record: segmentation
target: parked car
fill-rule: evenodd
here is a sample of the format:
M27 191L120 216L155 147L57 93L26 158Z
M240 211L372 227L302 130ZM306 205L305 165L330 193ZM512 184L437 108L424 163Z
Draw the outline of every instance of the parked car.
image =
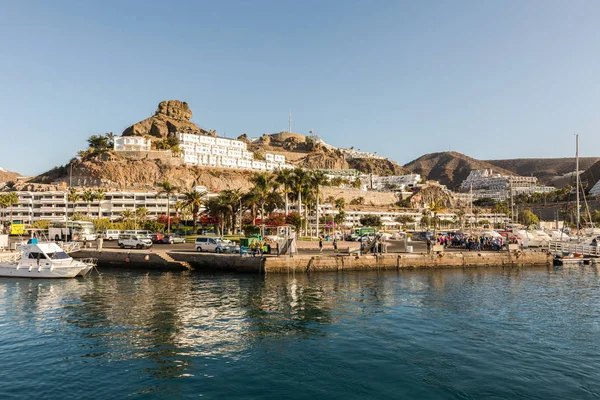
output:
M151 239L153 243L163 243L164 237L164 235L160 233L153 233L155 234L151 235Z
M171 234L169 235L165 235L162 240L163 243L175 244L176 243L184 243L186 242L185 238L177 234Z
M107 241L118 240L119 236L122 232L123 231L117 230L104 230L100 233L100 237L101 237Z
M134 234L121 234L118 240L118 244L120 248L125 248L125 247L142 249L143 248L150 248L152 245L152 240L148 237L142 236Z
M198 252L216 252L217 247L221 241L221 238L217 237L197 237L195 241L195 250Z

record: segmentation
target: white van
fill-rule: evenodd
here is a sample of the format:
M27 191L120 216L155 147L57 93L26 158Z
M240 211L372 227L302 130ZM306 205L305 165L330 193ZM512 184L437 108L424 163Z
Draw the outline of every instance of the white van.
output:
M133 235L133 234L146 237L147 236L151 236L155 233L153 231L147 230L126 230L122 232L124 234L128 234Z
M101 237L106 240L110 241L115 240L117 240L122 233L122 231L118 230L112 230L108 229L110 230L105 230L101 232Z
M197 237L195 241L195 250L198 252L216 252L217 248L221 242L221 238L217 237Z
M118 244L121 249L126 247L142 249L143 248L149 248L152 246L152 242L150 238L144 236L133 234L121 234L118 240Z

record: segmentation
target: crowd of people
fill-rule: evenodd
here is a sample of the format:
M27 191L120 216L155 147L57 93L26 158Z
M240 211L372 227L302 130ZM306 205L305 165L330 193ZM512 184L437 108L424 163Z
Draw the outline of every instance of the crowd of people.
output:
M463 233L456 233L454 234L440 234L432 239L427 239L427 251L429 252L433 243L442 245L446 248L456 248L465 249L469 251L479 251L483 250L494 251L499 251L505 246L505 239L502 237L494 237L483 235L478 235Z

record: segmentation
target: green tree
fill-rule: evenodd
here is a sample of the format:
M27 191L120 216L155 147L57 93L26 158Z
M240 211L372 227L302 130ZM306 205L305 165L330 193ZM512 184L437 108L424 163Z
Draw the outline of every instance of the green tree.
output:
M204 203L206 196L206 192L198 191L194 189L190 189L183 193L184 198L182 202L184 207L188 207L192 212L193 226L194 235L197 231L197 226L198 218L200 211Z
M310 176L310 186L314 189L316 220L316 227L317 237L320 233L319 230L319 207L320 187L325 184L328 180L322 171L314 170Z
M87 139L89 147L89 153L102 153L114 149L114 135L111 133L107 133L103 135L92 135Z
M252 190L256 196L260 205L261 214L261 235L265 236L264 235L265 205L267 201L269 194L274 187L274 183L269 174L264 172L260 173L254 173L250 180L253 185Z
M293 171L292 185L291 186L292 192L295 196L297 200L297 210L298 214L302 215L302 195L305 190L308 183L308 176L306 172L302 168L296 167Z
M87 190L85 191L84 191L81 197L83 201L85 201L87 204L87 218L90 218L90 208L91 204L95 198L94 193L92 190Z
M147 219L148 219L149 213L148 209L145 207L139 207L135 209L135 218L140 224L144 224Z
M537 224L539 221L539 219L532 211L528 210L524 210L519 213L519 219L523 224L528 226L531 225Z
M102 215L101 204L101 203L105 198L105 194L104 190L100 189L97 189L93 194L93 199L98 201L98 219L100 219Z
M159 186L159 190L157 195L166 195L167 199L167 234L170 234L171 214L170 210L171 200L171 196L178 192L178 188L170 183L167 179L164 179Z
M382 224L381 217L376 215L369 214L362 216L359 220L360 224L363 226L375 227L379 227L383 225Z
M214 226L216 231L218 235L222 235L222 226L225 214L227 211L227 207L223 203L218 197L212 197L204 200L204 209L203 213L214 220Z
M285 214L287 215L289 212L289 196L291 188L294 183L294 178L292 170L288 169L279 169L275 174L275 182L282 186L285 200Z
M407 215L400 215L395 218L395 221L404 226L407 224L416 222L415 221L415 219L413 216Z
M72 205L71 217L73 215L75 208L75 203L80 200L81 196L74 188L70 189L67 195L67 199L68 203Z

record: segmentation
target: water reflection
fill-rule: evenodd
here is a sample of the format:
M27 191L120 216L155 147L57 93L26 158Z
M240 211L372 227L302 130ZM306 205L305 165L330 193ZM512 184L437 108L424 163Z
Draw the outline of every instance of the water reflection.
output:
M431 368L414 349L421 349L420 337L433 334L442 340L459 332L462 338L486 346L501 338L514 346L533 343L543 334L562 335L574 342L600 332L600 282L597 269L587 266L580 269L535 268L525 269L515 268L395 271L256 275L172 273L108 270L83 280L20 280L0 279L0 331L14 323L38 334L60 335L65 341L77 344L71 356L99 362L102 367L117 362L155 379L131 389L134 393L169 392L176 397L182 393L181 382L165 385L165 381L183 381L198 377L214 379L214 362L237 363L253 356L255 351L279 343L292 343L309 339L326 341L338 335L354 335L362 341L361 330L384 339L393 349L407 353L421 364ZM397 342L396 335L406 335L406 342ZM543 343L541 349L548 349L551 344ZM546 316L541 322L537 316L541 314ZM573 301L581 303L574 308Z

